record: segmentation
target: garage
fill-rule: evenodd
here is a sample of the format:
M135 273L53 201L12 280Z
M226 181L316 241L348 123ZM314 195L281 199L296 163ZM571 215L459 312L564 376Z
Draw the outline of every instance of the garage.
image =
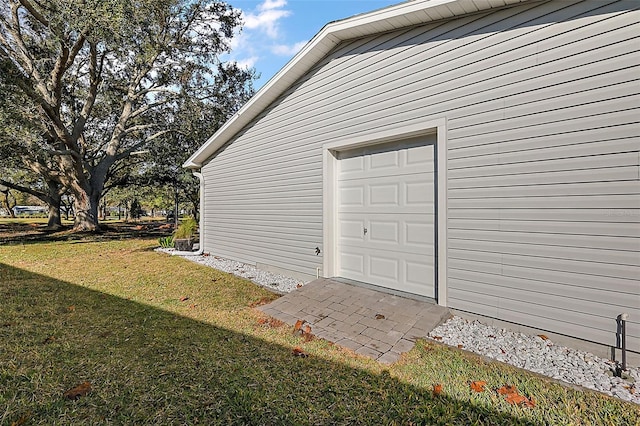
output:
M627 347L640 351L639 256L640 235L638 121L638 2L484 0L476 3L465 0L420 0L330 23L185 163L202 180L201 250L303 280L340 277L396 291L434 298L436 303L471 316L579 339L585 345L596 341L599 356L611 356L620 346L618 315L629 314Z
M364 147L338 152L338 168L336 176L338 193L336 203L338 223L337 236L337 270L340 277L375 285L398 291L435 298L435 202L434 143L427 137Z

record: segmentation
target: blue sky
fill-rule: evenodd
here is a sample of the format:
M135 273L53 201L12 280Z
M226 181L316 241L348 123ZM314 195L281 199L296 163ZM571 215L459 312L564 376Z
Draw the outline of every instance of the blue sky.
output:
M232 6L242 11L244 25L241 33L232 40L232 54L225 59L236 60L241 66L254 67L261 76L254 85L257 90L263 85L280 69L327 23L402 2L401 0L234 0L227 0Z

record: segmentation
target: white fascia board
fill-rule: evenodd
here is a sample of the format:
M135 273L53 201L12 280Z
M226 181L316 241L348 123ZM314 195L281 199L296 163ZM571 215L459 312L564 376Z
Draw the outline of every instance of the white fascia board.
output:
M182 167L194 169L200 168L205 161L248 124L310 69L323 57L342 41L398 29L403 27L427 23L439 19L444 19L492 8L500 7L531 0L413 0L330 23L324 26L319 32L235 114L184 163Z

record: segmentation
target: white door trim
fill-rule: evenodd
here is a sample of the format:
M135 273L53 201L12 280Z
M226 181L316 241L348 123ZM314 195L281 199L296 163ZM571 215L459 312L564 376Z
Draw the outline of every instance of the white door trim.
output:
M337 152L345 150L400 140L435 133L437 134L435 159L436 181L436 252L437 258L436 279L436 300L439 305L447 306L447 175L446 170L447 158L446 117L400 128L390 128L370 134L366 133L351 137L330 142L323 145L323 277L335 277L338 269L337 237L337 205L336 201L337 187L337 169L338 165Z

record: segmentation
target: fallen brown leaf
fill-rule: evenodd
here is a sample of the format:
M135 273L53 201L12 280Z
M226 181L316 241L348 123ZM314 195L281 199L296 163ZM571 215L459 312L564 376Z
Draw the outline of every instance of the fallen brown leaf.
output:
M296 288L300 288L304 286L303 285L302 283L298 283L296 286Z
M189 297L188 296L184 296L180 298L180 301L183 302L189 300Z
M281 327L285 325L285 323L277 319L273 318L269 318L268 325L273 328L276 328Z
M436 340L440 340L439 341L443 339L441 336L432 336L432 339Z
M63 394L66 399L74 400L86 395L91 392L92 388L90 382L86 381L68 390Z
M517 389L515 386L509 385L504 385L504 386L498 389L497 392L502 395L507 395L515 393L518 394Z
M76 308L75 309L75 305L71 305L67 307L67 310L70 312L74 312Z
M294 326L294 332L300 331L301 330L304 323L306 323L306 320L299 320L301 319L297 320Z
M464 348L464 345L460 344L459 344L456 346L460 349Z
M376 321L377 320L385 319L385 316L381 314L376 314L375 317Z
M304 358L308 356L300 347L295 347L292 352L294 356L302 357Z
M516 393L512 393L512 394L507 395L506 400L509 404L516 405L520 405L525 404L528 400L529 399L525 397Z
M472 382L471 382L470 386L472 390L479 393L485 391L485 387L487 383L486 381L474 381Z
M441 395L443 389L443 385L441 384L434 384L432 388L432 392L433 396L437 396Z
M274 318L270 317L266 318L262 318L258 319L258 324L261 325L267 326L273 328L277 328L283 326L284 324L283 322Z
M545 340L545 341L549 339L546 335L542 334L539 334L538 337L539 337L543 340Z
M309 334L311 334L311 329L310 325L307 324L304 328L304 333Z

